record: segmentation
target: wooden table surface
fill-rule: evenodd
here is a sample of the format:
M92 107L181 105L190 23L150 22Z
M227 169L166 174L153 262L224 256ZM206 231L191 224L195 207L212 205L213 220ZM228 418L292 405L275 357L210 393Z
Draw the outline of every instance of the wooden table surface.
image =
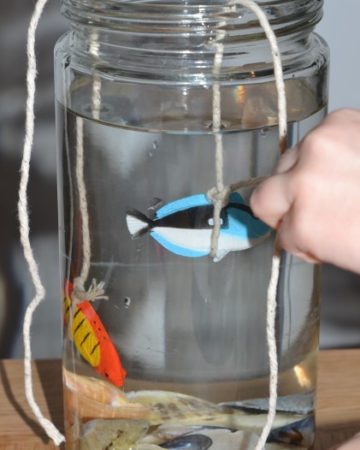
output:
M320 356L318 383L317 414L317 439L316 450L325 450L341 442L360 430L360 350L321 351ZM25 399L23 384L23 368L22 361L16 360L0 360L0 449L13 450L39 450L55 448L46 437L33 417ZM42 409L53 421L62 430L62 413L61 369L59 361L35 361L34 366L34 372L36 397Z

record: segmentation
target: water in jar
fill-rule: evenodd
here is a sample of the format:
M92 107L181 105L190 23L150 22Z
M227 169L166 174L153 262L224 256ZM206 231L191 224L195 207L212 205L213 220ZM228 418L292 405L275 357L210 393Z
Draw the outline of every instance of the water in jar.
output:
M143 450L169 449L212 450L254 449L267 415L269 374L266 339L266 292L270 274L274 235L270 230L248 248L223 253L216 262L208 255L197 254L191 243L197 228L194 222L178 223L175 215L168 228L176 229L177 237L155 235L156 220L168 218L184 199L204 197L215 184L214 137L212 133L211 110L203 121L189 117L182 105L164 103L167 109L161 118L140 119L131 109L131 92L125 97L109 95L101 101L101 111L94 112L96 106L82 102L81 91L76 103L69 107L58 104L58 126L63 130L60 151L60 222L64 230L62 249L64 284L64 378L67 449L96 450L100 449ZM277 301L276 333L280 368L276 417L266 449L308 449L314 444L314 397L319 310L318 269L284 252L282 256ZM276 103L272 111L254 100L247 119L244 110L242 126L238 126L223 114L224 178L226 184L271 173L278 158L278 129L276 125ZM289 144L293 145L324 116L324 109L314 110L311 100L303 96L301 111L290 111ZM72 288L84 265L84 206L81 195L86 197L85 207L88 217L89 269L84 289L104 283L104 299L89 295L73 304ZM78 174L79 123L82 129L83 179ZM246 93L243 86L232 88L232 101L241 103ZM238 193L246 207L251 192L245 189ZM137 115L144 115L148 99L144 98L144 110Z

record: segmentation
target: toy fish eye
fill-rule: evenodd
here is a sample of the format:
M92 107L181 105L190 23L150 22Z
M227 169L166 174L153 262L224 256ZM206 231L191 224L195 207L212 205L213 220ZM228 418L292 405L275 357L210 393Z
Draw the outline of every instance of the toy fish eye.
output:
M214 220L212 217L208 219L208 225L210 226L214 226ZM222 218L220 220L221 227L222 226L224 222Z

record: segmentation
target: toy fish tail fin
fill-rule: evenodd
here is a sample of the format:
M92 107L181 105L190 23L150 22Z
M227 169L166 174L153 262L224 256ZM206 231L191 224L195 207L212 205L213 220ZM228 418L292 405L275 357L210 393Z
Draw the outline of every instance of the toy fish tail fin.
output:
M146 233L154 226L153 221L140 212L136 210L132 210L127 212L126 217L126 221L129 232L132 238L134 239L143 235Z
M213 260L215 261L213 262L218 262L222 260L230 251L229 250L225 250L221 251L218 250L218 251L216 255Z

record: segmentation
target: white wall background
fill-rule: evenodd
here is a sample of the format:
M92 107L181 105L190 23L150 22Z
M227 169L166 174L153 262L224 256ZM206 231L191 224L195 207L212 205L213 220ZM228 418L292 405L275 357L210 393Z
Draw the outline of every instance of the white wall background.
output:
M330 94L329 111L342 107L351 107L360 108L360 88L359 84L360 76L360 25L359 21L360 13L360 0L325 0L324 13L324 17L317 29L318 33L324 37L329 44L331 53L330 76Z

